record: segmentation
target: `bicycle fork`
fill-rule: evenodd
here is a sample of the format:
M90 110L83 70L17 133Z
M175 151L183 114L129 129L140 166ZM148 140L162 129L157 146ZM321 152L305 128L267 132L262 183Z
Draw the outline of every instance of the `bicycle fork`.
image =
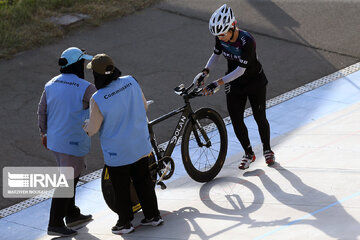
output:
M206 146L207 148L211 147L211 142L209 138L208 137L206 132L197 119L193 120L193 132L198 145L200 147ZM205 141L205 144L203 144L198 133L197 129L199 129L200 132Z

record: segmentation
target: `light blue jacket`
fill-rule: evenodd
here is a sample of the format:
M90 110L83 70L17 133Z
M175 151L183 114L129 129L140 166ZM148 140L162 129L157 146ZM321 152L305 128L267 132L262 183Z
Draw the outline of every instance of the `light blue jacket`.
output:
M83 131L82 127L84 120L88 118L89 114L89 109L83 110L83 103L82 101L86 90L90 83L78 77L74 74L60 74L45 84L45 88L47 104L47 146L50 150L61 153L77 156L84 156L90 151L90 137Z
M143 101L141 88L133 77L129 76L123 76L112 82L107 86L97 91L93 96L93 98L97 104L104 118L100 131L100 139L106 165L116 167L131 164L135 162L145 155L150 153L152 149L150 142L146 113Z

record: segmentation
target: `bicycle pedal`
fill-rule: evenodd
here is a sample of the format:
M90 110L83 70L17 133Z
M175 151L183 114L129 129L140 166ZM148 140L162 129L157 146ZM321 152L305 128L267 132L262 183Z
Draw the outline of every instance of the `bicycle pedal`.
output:
M168 187L161 181L156 184L159 185L160 185L161 189L164 190Z

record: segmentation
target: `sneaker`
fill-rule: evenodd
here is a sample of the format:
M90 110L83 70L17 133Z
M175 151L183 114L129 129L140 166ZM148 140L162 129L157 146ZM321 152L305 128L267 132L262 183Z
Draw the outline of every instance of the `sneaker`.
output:
M92 220L92 215L84 215L80 213L78 216L74 217L66 217L65 219L67 227L73 227L89 221Z
M264 154L265 160L267 165L270 166L274 164L275 162L275 156L273 151L271 150L266 150L265 152L264 150Z
M111 227L113 228L111 229L113 234L127 234L133 232L135 230L131 223L132 222L127 222L125 225L119 226L118 222L115 226Z
M141 220L141 225L148 226L158 226L162 224L164 222L162 218L160 217L162 216L158 216L150 219L147 219L145 218Z
M66 237L73 236L77 234L77 231L71 229L65 226L55 227L48 226L47 234L53 236L57 236Z
M245 154L242 159L240 165L237 167L242 170L248 169L251 163L255 161L256 157L255 158L255 154Z

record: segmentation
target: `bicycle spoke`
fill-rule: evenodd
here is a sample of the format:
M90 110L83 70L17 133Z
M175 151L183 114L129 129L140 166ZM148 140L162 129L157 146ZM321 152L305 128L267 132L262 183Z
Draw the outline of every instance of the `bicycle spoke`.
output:
M219 150L212 148L198 148L195 150L196 151L191 153L191 158L196 157L196 160L192 162L194 166L197 166L198 170L202 170L205 169L205 171L206 171L212 167L215 162L217 158L217 156L215 156L214 152L219 153ZM193 149L196 147L192 148Z
M221 151L213 148L209 148L209 150L216 151L216 152L220 152Z
M210 151L210 152L212 155L215 160L216 158L213 153L213 151Z

